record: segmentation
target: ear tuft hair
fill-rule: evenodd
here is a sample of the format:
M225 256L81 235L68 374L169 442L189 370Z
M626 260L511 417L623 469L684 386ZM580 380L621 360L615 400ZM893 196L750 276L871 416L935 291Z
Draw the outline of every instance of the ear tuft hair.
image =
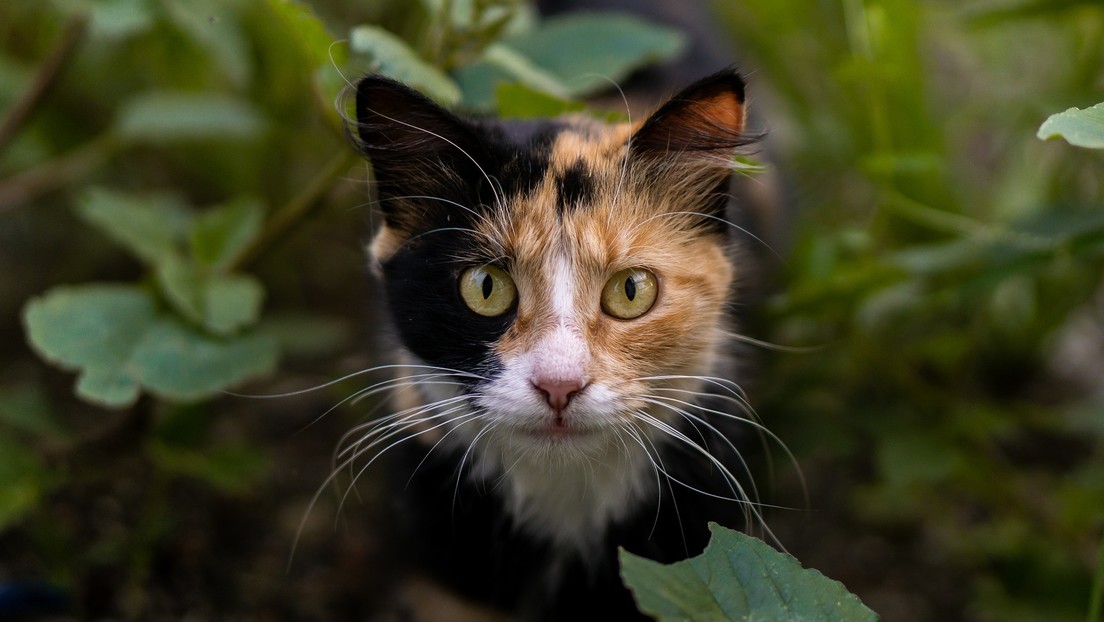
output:
M384 215L395 226L409 217L399 213L404 203L385 199L413 194L434 195L448 197L464 190L464 179L477 178L487 141L478 128L450 112L409 86L379 75L367 75L356 84L355 112L356 118L350 133L358 151L371 161Z
M642 124L632 137L630 147L632 157L640 159L662 159L668 157L684 157L703 152L715 156L731 157L739 148L755 142L756 138L745 133L744 81L734 69L727 69L702 79L685 88L663 105Z

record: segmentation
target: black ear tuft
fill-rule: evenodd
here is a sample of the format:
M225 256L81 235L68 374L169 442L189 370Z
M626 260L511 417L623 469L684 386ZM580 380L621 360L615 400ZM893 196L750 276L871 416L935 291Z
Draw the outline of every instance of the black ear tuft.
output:
M726 69L696 82L674 96L645 121L632 137L630 145L631 155L635 158L655 159L669 156L680 157L705 152L715 156L733 156L740 147L754 142L755 138L745 134L744 81L734 69Z
M397 81L377 75L367 75L356 84L354 141L360 153L371 160L381 197L426 193L446 193L462 179L472 179L473 170L477 172L486 141L477 127L451 113L417 91Z

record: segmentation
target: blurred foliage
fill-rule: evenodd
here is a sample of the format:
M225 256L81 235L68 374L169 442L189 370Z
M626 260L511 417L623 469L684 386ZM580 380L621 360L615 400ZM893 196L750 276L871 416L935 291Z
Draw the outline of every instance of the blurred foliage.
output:
M286 491L289 463L308 463L314 454L272 450L345 395L326 389L309 401L232 399L224 393L250 377L262 394L315 385L365 367L374 329L359 247L370 231L360 168L344 137L345 81L367 71L387 71L457 109L527 117L586 109L581 99L685 48L686 36L623 14L543 19L517 0L439 0L301 4L284 0L18 0L0 4L0 334L0 550L0 580L30 576L63 584L77 593L79 614L145 620L189 605L165 605L152 587L167 558L189 559L181 533L207 524L197 514L230 498L277 515L290 499L260 504L265 487ZM1081 620L1104 599L1104 391L1104 155L1047 136L1090 147L1104 84L1104 9L1095 1L739 0L715 4L750 78L751 106L771 128L766 150L786 195L779 284L746 333L784 345L816 347L762 355L757 409L798 457L810 485L811 512L775 512L784 541L802 562L844 582L887 619ZM204 606L248 610L248 596L291 597L239 583ZM269 575L223 551L207 551L239 576ZM108 596L94 597L104 566L120 574ZM303 467L308 498L327 466ZM279 559L294 534L273 526ZM41 360L78 373L74 400L71 375L50 370ZM273 585L287 584L280 558Z
M783 269L785 281L760 320L761 336L787 345L820 346L809 353L772 355L763 371L760 411L805 464L816 509L817 487L833 480L811 471L831 465L847 482L847 503L822 520L851 523L856 532L898 535L896 561L918 570L894 572L897 584L921 583L934 572L954 574L964 603L942 615L934 589L900 619L947 616L986 620L1084 620L1104 519L1104 198L1101 153L1036 140L1036 127L1055 110L1096 104L1104 91L1104 6L1087 2L1028 2L946 3L905 0L821 2L786 1L718 4L755 73L772 91L753 100L768 120L796 210L797 233ZM857 548L852 577L828 573L850 585L864 580ZM863 599L888 619L899 617L877 596Z

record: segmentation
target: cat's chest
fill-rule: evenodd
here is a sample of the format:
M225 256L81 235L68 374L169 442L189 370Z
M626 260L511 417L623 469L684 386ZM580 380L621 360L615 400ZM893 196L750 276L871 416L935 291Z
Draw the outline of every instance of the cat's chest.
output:
M584 455L557 458L545 448L506 447L489 448L474 458L470 478L481 486L491 486L518 528L532 537L549 542L557 549L574 554L592 550L604 539L608 525L624 521L657 494L657 471L647 452L634 439L614 437L601 450L593 450Z

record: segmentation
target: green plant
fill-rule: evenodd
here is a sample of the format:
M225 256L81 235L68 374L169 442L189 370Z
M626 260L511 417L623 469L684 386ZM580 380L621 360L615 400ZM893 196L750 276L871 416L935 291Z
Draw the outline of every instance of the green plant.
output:
M541 21L524 2L480 0L306 4L277 0L58 0L0 3L0 292L0 341L0 479L0 575L28 572L93 593L103 567L125 578L104 616L141 619L154 610L164 560L192 559L173 534L203 532L205 513L226 504L249 521L270 520L304 491L279 487L280 504L262 500L295 469L324 471L329 444L289 454L280 443L345 395L328 388L313 402L228 398L225 392L252 378L249 392L270 393L320 384L368 366L362 354L376 324L357 302L362 280L363 190L345 180L365 176L345 143L340 95L348 80L368 70L390 73L459 109L521 117L590 110L580 100L685 45L676 32L621 15ZM762 356L757 406L770 428L790 445L808 475L812 512L773 511L768 520L797 558L845 582L885 617L1078 620L1099 617L1104 571L1098 554L1104 493L1104 432L1093 348L1099 330L1104 246L1102 153L1034 139L1056 133L1081 146L1097 146L1104 14L1097 2L1008 0L959 5L918 0L741 0L716 7L741 49L756 112L769 120L772 167L782 173L796 216L779 218L793 233L777 291L744 331L779 344L818 347ZM209 589L200 600L235 612L295 599L279 580L259 597L242 577L268 576L260 559L282 558L294 534L274 528L277 553L233 548L248 537L217 541L220 568L195 573L236 589ZM779 468L780 505L797 496L795 478ZM348 611L319 606L303 617L350 617ZM370 577L343 588L359 598ZM67 371L48 373L36 355Z

